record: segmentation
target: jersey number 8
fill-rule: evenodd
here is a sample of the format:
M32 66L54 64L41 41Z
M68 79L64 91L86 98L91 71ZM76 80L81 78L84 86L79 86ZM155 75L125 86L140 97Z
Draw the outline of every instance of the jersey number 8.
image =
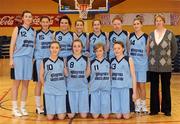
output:
M70 68L73 68L74 66L74 62L71 62L70 64Z

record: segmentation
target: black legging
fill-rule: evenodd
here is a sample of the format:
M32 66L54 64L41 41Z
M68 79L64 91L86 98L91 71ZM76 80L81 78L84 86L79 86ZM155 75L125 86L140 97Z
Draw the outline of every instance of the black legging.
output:
M150 112L153 113L158 113L160 111L160 107L159 92L159 76L161 76L161 81L162 97L161 108L161 112L166 113L171 113L171 99L170 88L171 72L150 72L150 80L151 84L150 97Z

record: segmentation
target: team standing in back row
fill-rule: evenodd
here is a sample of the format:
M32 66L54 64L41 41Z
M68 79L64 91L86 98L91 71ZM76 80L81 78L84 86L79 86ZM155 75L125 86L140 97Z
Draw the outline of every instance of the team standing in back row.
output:
M135 17L133 22L134 32L129 34L128 32L122 29L122 19L116 16L112 21L113 31L106 33L101 31L101 21L97 19L92 21L93 32L89 33L83 32L84 24L83 20L77 20L75 23L75 32L70 31L71 25L71 21L68 16L62 16L59 21L60 30L55 32L49 29L50 25L50 20L48 16L42 16L40 19L41 30L36 31L31 27L32 19L32 13L28 11L24 11L22 15L23 24L21 26L15 27L12 36L10 48L10 55L11 77L14 80L12 88L12 114L15 116L23 116L28 115L26 108L26 101L28 93L28 88L29 82L32 78L32 72L34 81L36 81L35 92L36 112L39 114L43 113L43 109L41 107L41 89L44 85L45 103L46 103L47 119L52 120L57 113L58 119L64 119L67 112L68 118L73 118L77 112L82 118L86 118L89 112L92 114L93 118L98 118L100 114L104 118L108 118L110 113L114 113L117 119L123 118L127 119L130 118L130 113L133 106L131 105L133 100L135 104L135 112L147 112L146 103L146 92L145 85L147 77L148 63L150 68L151 96L150 107L150 115L155 115L160 111L159 102L155 97L159 96L157 92L153 94L153 90L158 91L158 77L155 81L154 76L161 75L162 84L163 86L161 111L167 116L171 115L170 83L171 73L171 60L175 55L177 51L177 46L173 33L165 28L164 27L165 20L163 15L159 14L155 16L154 20L156 28L149 36L141 30L143 22L140 16ZM22 82L21 102L20 109L18 109L17 100L20 82ZM163 70L158 70L160 66ZM148 62L148 54L150 58ZM35 60L33 67L33 59Z

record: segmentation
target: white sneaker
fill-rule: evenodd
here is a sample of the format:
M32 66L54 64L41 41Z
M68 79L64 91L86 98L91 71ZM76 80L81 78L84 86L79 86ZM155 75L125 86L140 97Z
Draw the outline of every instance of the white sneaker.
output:
M148 111L146 105L146 101L144 100L142 100L141 103L142 112L144 113L148 113Z
M137 101L136 99L135 106L135 111L136 113L140 113L141 111L141 103L139 98Z
M44 114L44 110L40 109L42 108L37 107L36 109L36 113L39 114Z
M21 117L22 115L20 111L16 108L17 109L12 109L12 115L16 117Z
M135 105L135 111L136 113L140 113L141 111L141 106L139 105Z
M21 112L23 116L25 116L29 115L27 111L26 112L26 108L21 108Z

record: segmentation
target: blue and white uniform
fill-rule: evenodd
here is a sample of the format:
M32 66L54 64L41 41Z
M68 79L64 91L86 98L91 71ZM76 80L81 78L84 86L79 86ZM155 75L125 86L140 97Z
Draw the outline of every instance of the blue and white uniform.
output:
M34 55L35 61L34 69L34 73L38 74L37 75L33 74L34 80L34 81L38 81L39 83L40 79L39 77L40 73L40 65L43 58L48 58L50 55L50 49L49 51L50 44L53 39L53 32L54 31L50 30L46 32L41 31L43 30L38 30L36 34L36 42Z
M125 48L124 54L127 55L127 46L128 32L124 30L123 30L118 34L114 31L109 32L109 40L110 46L109 59L111 59L115 57L113 49L114 43L116 41L122 41L124 45L124 50Z
M148 58L146 50L147 41L148 39L148 35L144 33L142 36L138 38L134 32L130 34L130 39L129 37L130 45L130 52L129 52L131 57L133 58L135 67L136 76L137 82L141 82L145 83L147 78L148 62Z
M87 51L88 50L87 45L88 37L86 33L84 32L82 32L79 36L77 33L73 33L77 36L76 37L80 39L83 45L83 51L82 49L83 56Z
M67 86L69 101L70 105L71 113L85 113L89 112L89 106L88 83L86 75L86 71L88 64L88 60L86 56L82 55L81 57L77 58L76 58L72 55L67 57L67 65L68 71Z
M108 60L104 59L101 61L100 61L96 59L94 60L92 60L91 65L90 85L90 92L91 96L90 97L91 101L90 106L90 112L94 114L109 114L110 112L110 91L111 87L110 76L110 64Z
M66 113L66 86L64 74L64 62L63 58L59 57L58 57L56 61L54 61L49 58L47 58L43 59L44 73L44 82L45 80L44 87L45 99L47 114L57 114Z
M21 26L18 27L18 32L16 41L15 48L13 56L14 64L14 72L13 76L15 80L31 80L32 78L32 61L34 49L35 39L35 32L33 28L31 27L30 26L27 30L25 27Z
M94 33L90 33L89 36L89 44L90 44L89 48L90 56L90 60L96 59L95 58L94 46L98 43L102 43L105 47L107 44L107 40L106 36L104 32L101 32L98 36ZM105 55L106 57L106 52Z
M64 34L63 32L59 31L58 30L55 34L55 40L59 42L61 47L61 51L59 52L59 56L62 57L66 57L72 54L72 43L74 38L73 37L73 32L69 31Z
M111 93L112 113L115 113L126 114L130 112L130 107L129 102L130 104L129 90L132 86L132 81L129 64L129 57L127 56L125 56L119 61L115 58L112 59L111 62L112 79L112 89Z

